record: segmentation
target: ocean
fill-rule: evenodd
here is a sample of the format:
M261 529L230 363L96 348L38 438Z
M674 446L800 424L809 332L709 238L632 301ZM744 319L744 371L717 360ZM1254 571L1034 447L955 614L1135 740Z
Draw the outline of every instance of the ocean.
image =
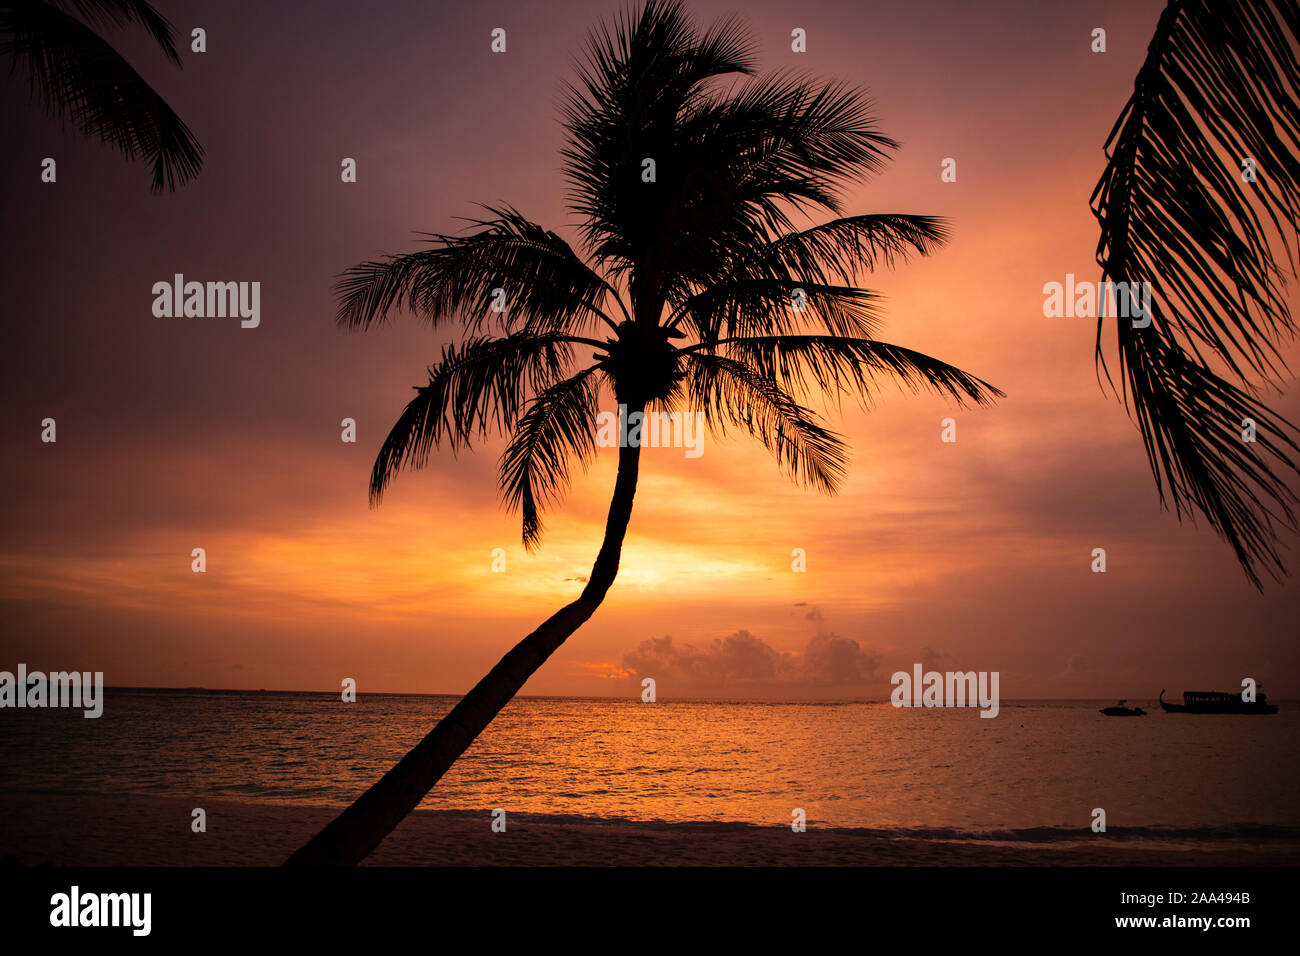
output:
M1300 707L1284 702L1276 716L1166 715L1155 706L1146 718L1107 719L1096 711L1113 701L1005 701L996 719L981 719L977 709L896 709L887 702L801 702L520 698L512 702L421 804L428 809L485 810L654 822L724 822L789 826L795 809L805 810L808 827L850 827L946 837L1030 842L1086 837L1100 807L1108 828L1136 839L1290 841L1300 839ZM150 794L292 805L345 806L394 764L457 701L453 696L363 695L349 705L334 694L184 690L108 689L102 718L88 721L77 710L7 710L0 713L0 786L2 790L70 794Z

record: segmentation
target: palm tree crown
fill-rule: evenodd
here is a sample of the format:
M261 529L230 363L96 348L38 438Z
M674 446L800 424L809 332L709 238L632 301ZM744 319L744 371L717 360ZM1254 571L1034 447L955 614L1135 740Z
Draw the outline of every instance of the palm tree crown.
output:
M433 235L429 249L354 265L339 280L339 324L364 330L402 306L436 324L458 315L470 337L446 348L382 445L372 473L371 496L376 503L398 469L423 466L433 446L460 447L498 427L511 435L499 469L506 503L522 512L523 540L532 549L541 538L541 511L565 490L573 461L586 465L595 451L595 422L602 389L631 409L693 408L717 434L738 426L760 439L796 479L833 492L844 474L846 447L797 396L809 388L864 397L880 376L982 404L1000 391L951 365L873 337L880 317L875 294L855 284L861 273L916 253L926 255L947 237L941 220L899 213L847 216L799 230L791 216L820 210L840 215L843 187L880 168L895 143L875 130L866 97L837 83L811 81L783 73L724 89L720 78L754 74L752 45L733 20L699 33L676 3L656 1L591 36L588 57L564 104L565 169L585 255L511 207L490 207L465 236ZM490 307L504 296L509 306L499 314Z

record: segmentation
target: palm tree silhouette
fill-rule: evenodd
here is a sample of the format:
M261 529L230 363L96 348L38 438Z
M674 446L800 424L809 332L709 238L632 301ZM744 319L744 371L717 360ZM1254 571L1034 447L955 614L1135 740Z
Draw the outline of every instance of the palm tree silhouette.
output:
M436 324L459 315L471 337L446 349L381 446L369 487L375 503L401 467L421 467L435 445L457 449L497 428L511 434L500 464L500 483L508 506L521 512L523 541L532 550L542 536L541 513L567 486L572 462L585 465L595 452L595 422L602 387L632 413L685 407L703 412L712 431L739 428L759 438L796 480L833 493L846 468L846 447L797 396L809 388L864 398L879 377L982 404L1003 393L955 367L873 337L879 315L874 293L854 285L858 273L929 251L946 239L940 220L896 214L849 216L798 231L789 215L821 209L840 214L839 187L880 168L895 143L873 129L867 99L851 89L783 73L726 91L712 80L753 71L752 46L736 20L725 20L700 34L676 2L653 2L596 31L564 109L566 174L588 261L562 239L508 207L490 209L467 236L434 235L429 249L352 266L339 281L339 323L365 330L402 306ZM603 543L582 593L515 646L398 765L288 860L290 864L354 864L366 856L420 800L549 656L595 612L615 578L638 476L639 447L621 447ZM486 334L496 289L510 297L496 334Z
M184 122L95 29L137 24L147 30L170 61L180 67L170 23L145 0L8 0L0 5L0 57L11 58L11 73L25 66L32 98L49 114L74 123L85 134L111 144L132 160L143 158L153 165L152 191L172 190L199 174L204 152Z
M1300 72L1294 52L1300 35L1300 4L1290 0L1237 3L1215 0L1171 0L1162 14L1132 94L1106 141L1107 166L1090 202L1102 229L1097 258L1106 280L1151 284L1151 323L1146 329L1115 321L1124 403L1136 416L1162 505L1172 500L1178 518L1199 511L1232 548L1250 581L1262 588L1261 569L1277 580L1285 571L1277 546L1279 529L1296 530L1296 493L1286 480L1300 474L1294 425L1260 402L1252 374L1280 388L1286 367L1279 348L1296 333L1274 244L1295 273L1287 231L1295 238L1300 196ZM1099 320L1096 361L1114 388L1102 351L1103 321ZM1256 440L1246 442L1247 420L1256 423Z

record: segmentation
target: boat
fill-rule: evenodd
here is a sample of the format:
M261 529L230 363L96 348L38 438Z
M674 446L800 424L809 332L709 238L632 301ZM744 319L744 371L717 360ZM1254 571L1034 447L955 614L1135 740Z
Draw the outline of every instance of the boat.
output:
M1120 699L1117 705L1100 709L1099 713L1108 716L1145 716L1146 712L1142 708L1138 707L1130 708L1126 706L1127 699Z
M1162 699L1166 690L1162 689L1159 702L1163 710L1168 713L1237 714L1274 714L1278 712L1277 705L1267 703L1266 695L1261 688L1256 700L1250 702L1243 700L1240 694L1225 692L1184 692L1184 704L1167 703Z

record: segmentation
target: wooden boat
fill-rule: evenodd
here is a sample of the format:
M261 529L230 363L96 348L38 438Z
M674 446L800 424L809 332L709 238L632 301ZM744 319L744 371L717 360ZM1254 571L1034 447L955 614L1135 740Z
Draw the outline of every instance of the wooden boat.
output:
M1146 712L1142 708L1138 707L1130 708L1126 706L1127 699L1120 699L1117 705L1100 709L1099 713L1108 716L1145 716Z
M1261 690L1254 702L1244 701L1239 694L1224 692L1184 692L1184 704L1169 703L1162 700L1166 690L1162 689L1159 701L1164 712L1173 713L1231 714L1275 714L1278 710L1277 705L1267 703L1266 694Z

